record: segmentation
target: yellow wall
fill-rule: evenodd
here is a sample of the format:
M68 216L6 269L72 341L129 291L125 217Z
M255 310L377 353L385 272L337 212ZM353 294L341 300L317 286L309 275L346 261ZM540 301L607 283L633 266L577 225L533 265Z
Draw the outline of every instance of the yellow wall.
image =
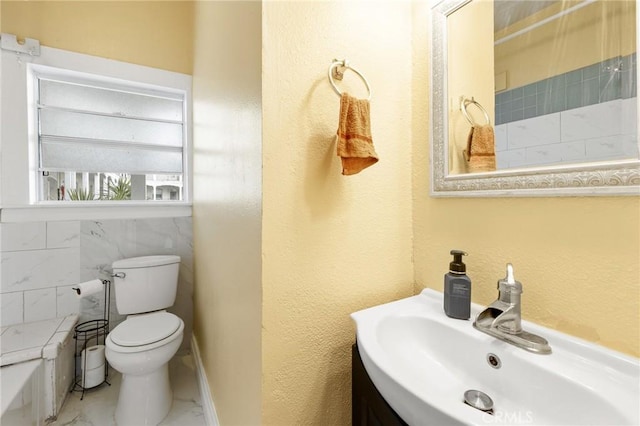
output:
M261 244L261 180L262 176L261 119L261 2L197 2L195 9L195 56L193 81L194 117L194 204L193 209L195 270L194 313L194 328L219 420L221 425L259 425L261 413L261 323L262 319ZM275 304L264 309L278 309Z
M452 13L447 19L448 33L448 73L447 77L449 122L449 170L452 175L469 172L462 152L466 149L471 125L461 112L460 105L460 98L475 99L488 113L491 123L495 123L494 59L493 52L493 2L475 1ZM468 114L480 125L486 124L486 120L481 110L472 104L467 107Z
M414 23L413 118L413 210L414 270L418 290L427 287L443 291L443 278L450 258L449 251L452 247L468 251L467 269L473 283L472 298L475 303L488 304L497 297L496 281L505 275L505 263L513 262L517 279L523 283L523 318L637 356L640 350L640 197L600 197L447 199L429 197L429 156L428 89L425 80L429 67L428 39L422 18L428 6L417 3Z
M350 423L351 347L355 338L355 329L349 317L350 312L410 295L413 290L411 255L411 86L411 5L407 2L264 2L263 38L263 240L262 425L344 425ZM373 93L371 112L373 141L381 161L357 175L343 177L334 141L338 123L339 99L329 84L327 70L333 58L346 58L369 80ZM340 87L362 97L365 86L348 70Z
M506 71L508 88L520 87L530 83L597 63L618 55L628 55L636 51L635 22L636 1L598 1L495 47L495 75ZM566 1L558 3L535 14L496 33L496 40L570 7L575 6L577 2Z
M523 317L634 355L640 355L640 247L640 198L438 199L429 197L429 2L202 2L195 5L122 3L2 3L2 31L41 39L42 44L194 74L194 179L195 329L221 425L343 425L350 420L350 350L355 330L348 316L353 311L409 295L427 286L442 291L442 275L446 272L451 248L467 249L474 301L485 305L497 297L496 280L504 275L504 264L512 261L524 286ZM373 90L372 110L373 138L381 161L359 175L342 177L334 143L339 105L325 74L331 59L347 57L368 79ZM342 86L361 96L362 84L348 73ZM142 25L132 17L144 18L159 9L164 12ZM194 8L192 35L187 9ZM65 13L75 16L73 26Z
M2 0L2 32L16 34L20 39L25 37L38 39L43 46L52 47L183 73L191 74L193 58L192 35L193 2L187 1L13 1Z

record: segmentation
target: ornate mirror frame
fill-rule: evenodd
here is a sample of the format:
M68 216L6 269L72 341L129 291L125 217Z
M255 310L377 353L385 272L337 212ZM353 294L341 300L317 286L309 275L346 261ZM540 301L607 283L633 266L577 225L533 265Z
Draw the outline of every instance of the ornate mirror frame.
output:
M436 197L502 197L563 196L583 196L640 195L640 160L616 161L505 170L487 173L474 173L453 175L449 174L448 154L447 59L447 17L472 0L441 0L432 7L432 52L431 87L431 188L430 195ZM636 17L636 29L640 28L637 10Z

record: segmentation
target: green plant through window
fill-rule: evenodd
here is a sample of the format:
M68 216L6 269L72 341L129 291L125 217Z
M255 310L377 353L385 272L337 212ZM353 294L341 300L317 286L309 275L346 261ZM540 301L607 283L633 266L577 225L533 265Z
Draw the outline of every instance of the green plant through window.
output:
M89 189L78 188L76 189L70 189L69 192L69 198L74 201L91 201L96 199L95 196Z
M132 195L131 182L130 177L122 176L116 181L109 180L105 196L103 199L110 200L130 200Z
M182 176L173 174L130 175L126 173L84 172L70 172L49 172L44 175L42 191L47 200L54 201L127 201L148 200L155 201L182 201Z
M124 200L131 200L132 190L130 177L123 175L116 178L108 177L107 186L105 187L100 195L96 195L91 188L81 188L69 189L68 194L70 200L75 201L90 201L103 200L107 201Z

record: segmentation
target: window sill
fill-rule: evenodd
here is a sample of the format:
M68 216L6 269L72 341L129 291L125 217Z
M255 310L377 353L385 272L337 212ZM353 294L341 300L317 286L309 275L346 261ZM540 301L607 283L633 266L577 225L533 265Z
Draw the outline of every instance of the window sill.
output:
M68 203L53 202L49 203L42 203L34 205L5 207L0 208L0 222L26 222L49 221L78 220L136 219L144 218L187 217L192 215L192 207L190 203L164 203L160 202L151 204L142 202L120 202L116 203L100 202L95 203L89 202L72 202Z

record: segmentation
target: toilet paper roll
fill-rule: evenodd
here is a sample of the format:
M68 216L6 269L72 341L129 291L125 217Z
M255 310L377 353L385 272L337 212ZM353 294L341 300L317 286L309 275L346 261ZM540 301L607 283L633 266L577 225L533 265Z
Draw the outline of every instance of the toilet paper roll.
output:
M82 379L82 385L85 389L94 387L102 383L105 379L105 364L98 367L93 369L89 369L83 372Z
M105 363L105 345L95 345L82 350L81 355L81 368L84 370L90 370L95 369L101 366Z
M92 294L98 293L104 289L102 281L98 279L93 280L84 282L79 284L73 288L77 292L77 297L82 298Z

